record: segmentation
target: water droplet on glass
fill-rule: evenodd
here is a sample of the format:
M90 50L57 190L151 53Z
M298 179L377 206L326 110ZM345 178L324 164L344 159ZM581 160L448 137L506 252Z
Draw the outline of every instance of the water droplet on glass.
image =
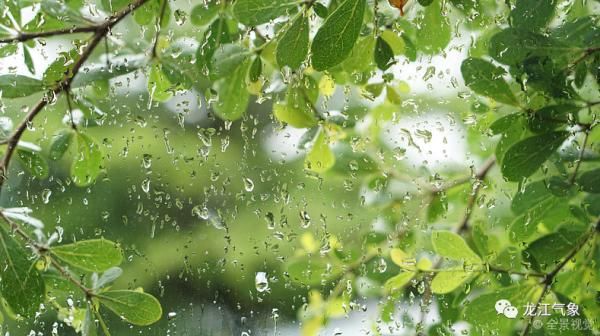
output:
M257 272L255 278L255 286L258 292L264 292L269 290L269 285L267 276L266 272Z
M254 182L250 179L245 177L243 178L244 186L245 190L248 192L252 192L254 188Z

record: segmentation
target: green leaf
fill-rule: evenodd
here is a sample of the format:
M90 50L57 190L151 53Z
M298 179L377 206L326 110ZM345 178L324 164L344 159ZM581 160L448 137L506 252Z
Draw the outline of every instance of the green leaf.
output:
M340 66L348 73L356 73L360 72L369 71L373 63L374 57L374 53L376 42L375 38L371 35L367 36L361 37L355 45L350 54L343 62Z
M18 314L25 317L33 317L43 302L45 293L43 280L35 265L37 260L32 260L26 251L2 227L0 230L0 279L0 292L14 313Z
M74 243L52 247L51 250L52 254L68 264L89 272L103 272L114 266L118 266L122 261L122 251L118 244L108 240L99 239L87 240Z
M53 137L49 152L50 159L55 161L60 160L68 149L73 140L75 134L73 130L67 129L62 130Z
M50 87L61 81L69 75L75 64L76 60L80 57L78 49L74 48L67 52L63 52L59 53L58 57L52 62L44 72L43 77L43 81L44 85Z
M518 215L522 214L531 208L545 200L552 197L552 195L547 187L547 183L543 180L539 180L528 184L517 192L511 203L511 208L514 213Z
M246 79L248 68L249 66L247 61L244 64L240 66L229 76L222 80L219 86L219 95L217 100L213 107L218 116L227 120L236 120L242 117L247 108L250 96L247 90Z
M550 211L560 203L560 199L553 197L548 197L534 205L525 212L513 220L508 229L509 238L511 241L516 243L526 241L537 232L539 223L545 218Z
M327 171L334 166L335 162L335 156L330 148L325 134L322 129L314 142L312 147L310 151L307 155L305 159L305 166L306 168L318 173L323 173Z
M203 3L194 7L191 12L190 16L190 20L193 25L200 26L204 26L210 24L214 20L218 13L220 9L220 5L215 1L210 1L207 3Z
M315 69L319 71L326 70L334 66L339 64L346 59L352 50L361 30L366 4L366 0L345 0L326 20L320 28L314 38L311 49L312 53L312 64Z
M528 121L529 128L534 132L539 133L543 133L551 131L561 126L564 126L571 119L576 119L576 113L580 108L572 104L560 104L558 105L550 105L535 111L529 116Z
M296 0L280 0L276 1L268 0L237 0L233 6L233 13L239 21L241 23L248 26L256 26L270 21L286 14L300 3Z
M575 248L585 232L582 227L572 226L572 223L568 223L567 226L560 228L557 232L549 234L538 239L529 245L527 249L523 251L524 259L532 263L534 269L541 271L553 269L565 256Z
M216 50L212 60L213 70L211 73L211 77L218 79L231 75L236 69L240 67L249 56L250 52L245 48L237 44L226 44Z
M315 13L316 14L321 18L326 19L329 13L329 12L327 7L321 3L319 2L315 2L313 6L313 9Z
M489 50L489 55L499 62L505 64L513 66L518 66L527 58L534 56L541 56L562 57L569 56L569 52L577 52L578 50L572 48L563 43L544 35L520 29L512 28L501 30L490 39Z
M411 39L405 34L402 34L401 36L405 44L405 55L409 60L413 62L416 61L417 55L417 50L415 45Z
M8 44L0 47L0 58L2 58L15 55L18 51L18 44L14 43L10 44Z
M44 90L43 83L39 80L29 77L20 75L9 74L5 75L0 75L0 89L3 98L17 98L26 97L33 94Z
M123 55L110 58L110 65L108 68L106 62L90 63L86 63L84 71L79 72L77 76L73 79L72 86L74 88L89 85L97 85L98 82L108 80L120 76L128 74L145 66L147 59L145 55L135 54Z
M26 170L32 175L40 179L44 179L48 177L49 173L49 169L48 164L39 152L21 147L16 150L18 157Z
M34 67L33 59L29 50L29 48L24 45L23 48L23 56L25 65L26 65L28 70L31 74L35 74L35 65Z
M449 293L453 291L459 287L473 276L473 272L467 272L462 268L452 269L442 270L437 273L433 279L431 283L431 289L433 293L438 294L445 294Z
M558 1L554 0L517 0L514 8L511 13L512 26L533 31L537 31L547 26L555 14L555 9Z
M233 41L228 27L227 21L223 18L219 18L212 23L207 29L204 34L201 42L197 50L196 56L197 60L196 64L200 70L204 75L208 75L211 67L212 58L217 48L223 44L229 43Z
M530 176L538 170L541 166L562 144L569 136L569 132L550 132L544 134L533 136L520 141L510 147L504 156L501 166L501 170L504 177L510 181L519 181Z
M387 280L383 286L385 293L391 294L402 290L410 281L417 273L413 272L403 271L397 275Z
M276 51L276 56L277 62L280 67L288 66L293 69L298 69L307 56L309 47L309 29L308 18L303 15L300 15L287 30L278 43Z
M461 64L461 71L466 85L477 93L491 98L499 102L512 105L518 105L517 100L507 83L502 77L506 73L503 69L492 64L482 59L476 58L468 58Z
M150 67L148 78L147 87L150 98L154 101L161 102L167 101L172 98L173 94L172 89L173 85L169 81L162 70L162 65L159 63L153 63Z
M391 47L382 37L378 37L376 41L376 46L375 50L374 55L375 62L380 70L386 70L390 68L394 63L394 52Z
M429 55L441 52L449 43L451 39L451 28L447 16L442 15L442 1L436 1L424 9L420 27L416 31L416 47L424 53Z
M260 56L256 56L253 61L249 71L248 77L249 77L250 82L257 82L262 74L263 69L263 65L262 60Z
M463 261L474 264L481 263L481 259L467 244L458 234L448 231L434 231L432 234L432 242L435 252L444 257L459 261Z
M577 183L583 191L590 193L600 193L600 168L596 168L596 169L584 172L577 179Z
M497 289L483 294L472 300L469 304L465 305L464 315L464 319L473 325L480 334L488 334L492 331L501 334L511 334L511 330L507 330L514 322L514 320L500 316L496 310L496 303L500 300L507 300L515 307L521 310L527 302L531 301L537 287L527 284L519 285Z
M153 296L143 292L127 290L115 290L101 293L96 296L104 306L129 323L140 326L146 326L154 323L160 319L162 315L162 308L158 300Z
M447 212L448 204L447 197L443 194L435 193L432 198L427 210L427 219L429 223L435 222L439 217L443 215Z
M71 176L75 184L79 186L87 186L94 182L94 181L100 173L102 162L102 154L98 145L91 137L83 133L79 132L76 137L77 141L77 148L78 152L71 167Z

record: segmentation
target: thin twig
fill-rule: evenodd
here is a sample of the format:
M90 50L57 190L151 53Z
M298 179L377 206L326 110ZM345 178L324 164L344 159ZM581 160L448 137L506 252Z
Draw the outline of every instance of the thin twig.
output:
M39 32L19 32L16 36L0 39L0 44L18 42L23 42L35 39L47 37L51 37L63 35L67 35L79 33L87 33L96 32L103 24L87 26L65 28L54 30L45 31Z
M584 156L585 152L585 147L586 147L589 135L589 130L586 130L584 136L583 142L582 143L581 148L575 167L572 175L569 180L569 184L572 185L574 184Z
M154 41L151 53L152 58L156 58L158 54L157 51L161 28L167 5L168 1L169 0L163 0L161 4L159 16L158 15L156 26L156 31L154 39Z

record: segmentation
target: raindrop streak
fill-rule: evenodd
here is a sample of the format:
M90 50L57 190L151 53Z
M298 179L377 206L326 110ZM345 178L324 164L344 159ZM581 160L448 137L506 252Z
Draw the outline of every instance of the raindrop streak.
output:
M42 200L44 204L48 204L51 196L52 192L50 189L44 189L41 196L42 196Z
M300 211L301 226L302 228L306 228L310 227L311 223L311 219L308 213L304 210Z
M250 179L245 177L243 178L244 186L245 190L248 192L252 192L254 188L254 182Z

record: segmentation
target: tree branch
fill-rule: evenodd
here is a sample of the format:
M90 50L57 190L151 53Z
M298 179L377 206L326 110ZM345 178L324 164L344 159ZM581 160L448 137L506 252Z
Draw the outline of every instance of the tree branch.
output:
M51 37L63 35L67 35L79 33L89 33L96 32L102 24L98 25L75 27L65 28L40 32L19 32L16 36L0 39L0 44L10 43L17 42L25 42L34 39L47 37Z

